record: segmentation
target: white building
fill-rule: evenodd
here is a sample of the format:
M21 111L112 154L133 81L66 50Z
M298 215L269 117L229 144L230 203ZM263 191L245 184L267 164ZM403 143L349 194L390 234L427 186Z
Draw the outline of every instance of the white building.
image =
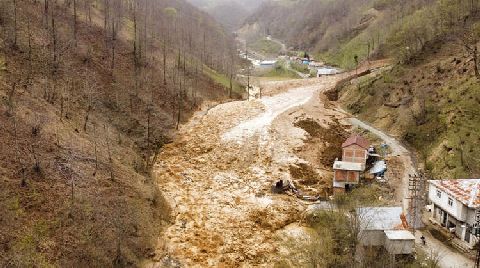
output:
M415 238L413 234L409 231L405 230L385 230L384 232L386 236L385 244L384 246L387 252L393 255L406 255L414 253L415 243Z
M260 62L260 66L265 67L270 67L274 66L277 62L276 60L265 60Z
M414 251L415 238L412 233L407 230L408 226L402 207L367 207L357 209L357 215L359 218L360 225L359 240L361 246L366 247L384 247L390 254L395 255L412 254Z
M340 73L341 72L337 69L335 68L324 67L317 69L317 77L328 76L330 76L335 75Z
M480 179L462 179L460 180L433 180L429 181L429 200L432 202L431 217L432 222L439 224L458 237L467 247L472 248L477 243L477 239L473 236L471 227L476 224L477 220L480 216L479 212L480 206Z

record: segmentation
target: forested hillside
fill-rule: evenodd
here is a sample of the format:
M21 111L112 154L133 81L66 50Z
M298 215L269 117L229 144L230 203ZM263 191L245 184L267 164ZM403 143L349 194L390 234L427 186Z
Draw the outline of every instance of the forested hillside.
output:
M132 267L155 255L153 249L162 226L170 220L169 209L149 172L161 147L170 140L179 123L187 119L203 101L239 98L239 85L229 81L235 71L236 51L232 40L212 18L181 0L81 0L52 0L32 1L2 0L0 7L0 267Z
M302 1L273 1L267 2L253 15L248 19L242 30L247 32L252 37L257 30L264 34L270 34L277 38L281 39L297 50L305 50L315 53L328 62L346 68L351 68L355 66L354 56L357 55L359 60L367 58L379 57L391 51L384 48L389 44L389 39L398 29L402 25L408 25L414 22L409 20L409 16L418 17L421 9L435 4L437 0L414 0L406 1L384 0L340 0L336 1L322 0L304 0ZM440 13L430 13L429 17L439 17ZM424 22L416 21L415 25L420 25ZM447 1L441 1L448 5Z

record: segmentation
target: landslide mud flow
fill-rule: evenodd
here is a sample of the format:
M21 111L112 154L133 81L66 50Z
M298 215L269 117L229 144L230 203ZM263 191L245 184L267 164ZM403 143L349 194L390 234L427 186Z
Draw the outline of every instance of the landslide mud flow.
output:
M338 78L332 78L314 79L302 83L294 82L283 82L270 89L273 94L260 100L235 102L219 105L205 113L199 113L186 125L182 127L178 140L167 146L161 154L155 169L158 184L173 209L173 223L159 240L158 252L167 252L167 255L157 256L157 262L149 266L158 267L181 265L187 267L205 267L270 266L274 263L275 255L281 253L277 242L287 235L299 235L302 231L301 227L295 228L290 224L298 221L307 204L293 196L271 194L271 187L278 179L290 179L289 166L309 162L300 158L293 153L303 146L307 133L303 130L294 126L294 121L299 118L308 116L316 119L327 127L332 122L332 118L341 117L341 113L325 107L320 101L319 93L331 87Z

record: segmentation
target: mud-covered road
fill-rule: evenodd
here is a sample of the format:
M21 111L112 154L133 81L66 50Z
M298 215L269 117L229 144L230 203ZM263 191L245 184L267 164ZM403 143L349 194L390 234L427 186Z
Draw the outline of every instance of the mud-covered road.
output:
M340 134L352 124L370 131L392 147L392 155L396 155L403 167L394 182L398 188L395 192L396 203L401 204L407 194L408 175L415 171L409 152L397 141L384 133L355 119L351 120L349 115L327 101L322 93L335 85L343 76L302 80L265 82L262 86L264 97L260 100L231 102L198 112L188 123L182 126L177 139L164 148L154 169L157 182L172 210L172 223L160 237L154 260L145 267L271 267L280 259L295 260L295 266L303 267L308 264L308 248L316 248L321 241L311 229L302 226L299 222L309 203L299 200L295 196L272 194L271 188L278 179L290 180L301 190L311 195L322 195L321 187L331 184L331 162L320 164L321 153L340 145L344 138ZM451 261L460 267L467 267L471 262L438 243L432 242L426 251L438 249L447 258L441 260L442 267L450 267ZM314 184L302 185L302 181L292 175L292 167L308 167L320 178L330 178L326 182L319 181ZM317 137L313 144L308 132L296 126L303 120L314 123L328 135Z
M292 196L271 194L271 186L280 179L292 179L289 170L289 166L309 162L295 154L304 144L307 134L304 130L294 126L294 122L300 118L312 118L327 128L335 119L344 115L321 104L320 92L332 88L338 77L279 82L264 86L265 97L260 100L232 102L216 106L206 113L200 113L181 129L178 140L166 146L159 158L155 171L158 184L173 209L174 222L159 240L157 267L180 264L186 267L245 267L258 266L271 267L280 254L290 254L281 247L280 241L289 235L300 236L305 230L290 223L296 223L308 204Z

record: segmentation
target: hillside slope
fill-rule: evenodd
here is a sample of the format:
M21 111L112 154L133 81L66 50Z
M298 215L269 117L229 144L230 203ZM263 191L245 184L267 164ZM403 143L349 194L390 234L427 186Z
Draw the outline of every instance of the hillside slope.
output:
M0 215L0 267L137 267L143 260L154 256L153 248L162 228L170 219L170 212L149 171L161 147L170 140L178 123L184 121L203 101L220 101L239 94L215 82L234 72L233 55L233 40L208 16L181 0L153 1L107 1L48 0L44 1L0 1Z
M454 36L448 36L426 45L423 51L415 56L413 63L396 65L392 68L376 74L354 80L340 90L340 101L346 109L363 119L400 137L419 152L419 161L434 178L476 178L480 176L480 160L478 156L480 152L477 145L480 140L480 83L474 72L474 63L460 42L456 42Z
M392 69L379 74L365 76L339 87L340 101L349 111L368 121L401 137L421 154L421 160L425 159L427 169L436 177L461 178L480 176L477 144L479 140L478 78L479 60L476 52L480 36L479 17L480 7L478 1L459 0L412 0L404 1L382 0L363 0L315 1L314 0L272 2L265 4L248 21L243 30L252 33L263 31L286 41L296 49L313 51L328 63L354 69L360 63L368 64L368 60L379 58L389 58L394 63Z
M355 55L361 61L367 58L378 58L383 56L388 38L398 24L406 21L408 16L425 6L428 6L437 1L431 0L412 0L404 1L382 0L340 0L336 1L324 0L291 0L287 1L270 1L261 6L256 12L247 19L245 24L240 31L245 35L254 38L262 35L269 34L284 41L295 50L305 50L318 55L324 60L331 64L337 65L343 68L355 68Z

